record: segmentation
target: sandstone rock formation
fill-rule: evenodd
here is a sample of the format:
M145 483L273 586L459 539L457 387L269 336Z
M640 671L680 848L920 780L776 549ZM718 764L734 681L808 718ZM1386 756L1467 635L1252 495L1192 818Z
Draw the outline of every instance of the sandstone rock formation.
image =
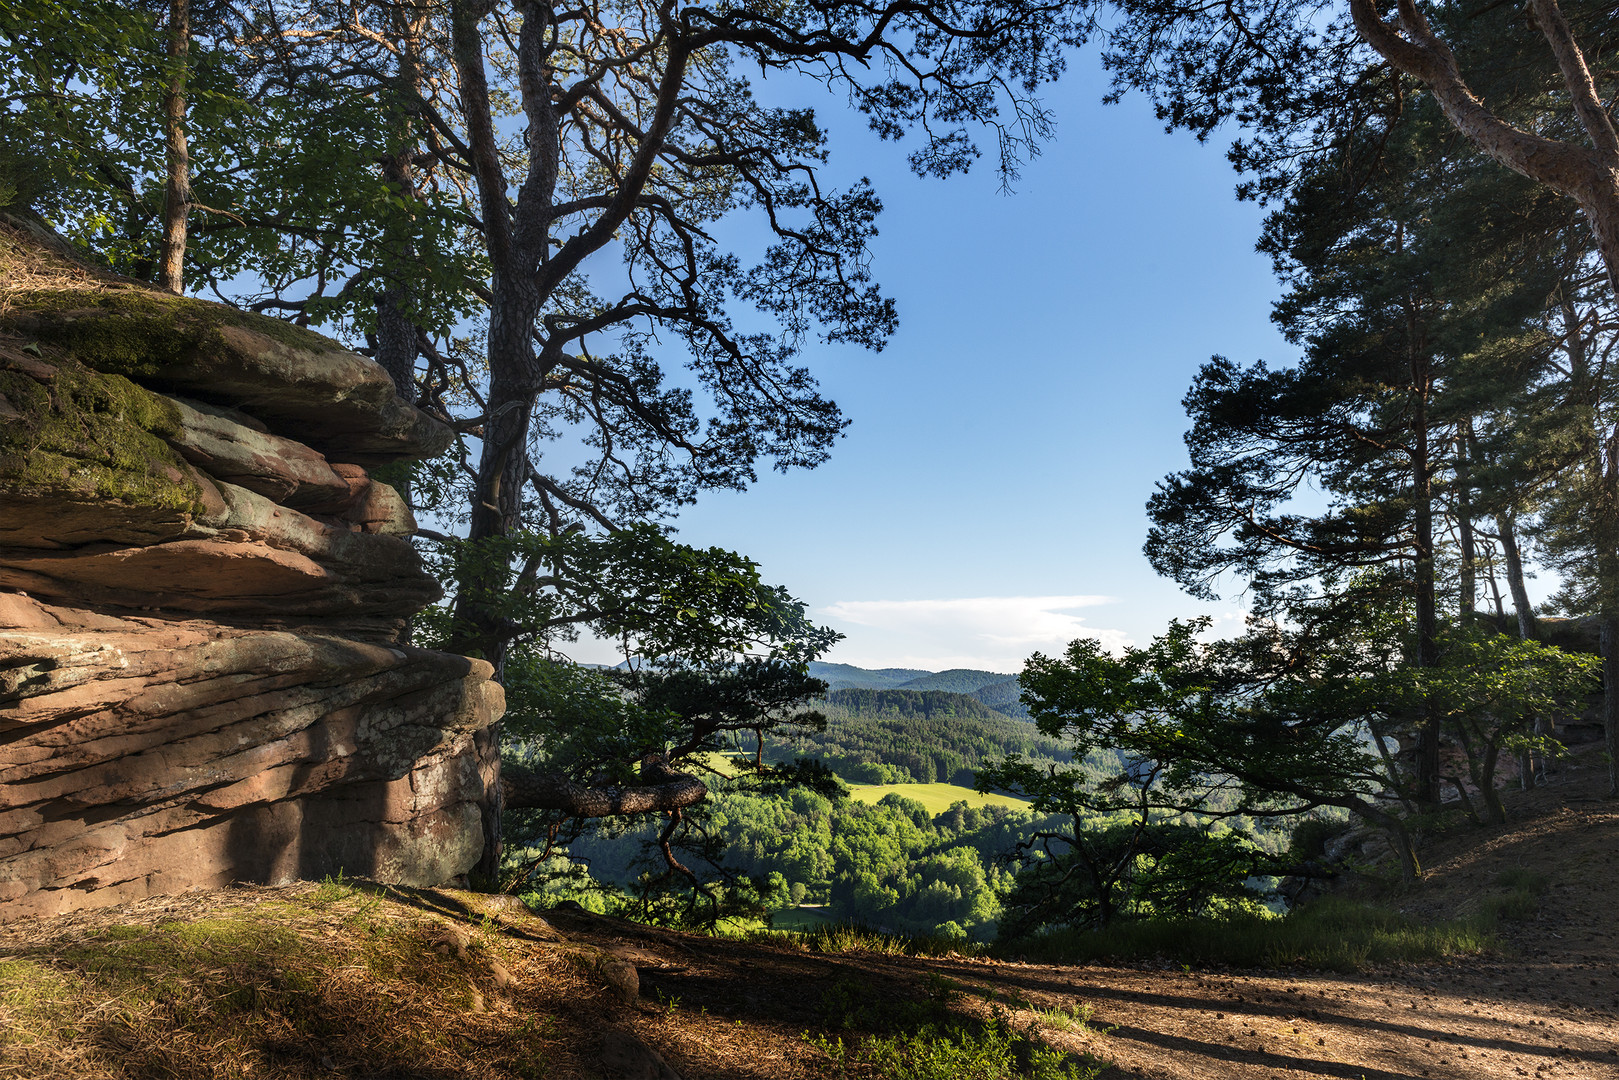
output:
M172 297L77 265L0 221L0 919L57 912L234 881L276 882L343 872L411 885L435 885L468 870L482 847L478 810L490 772L488 728L504 707L487 663L399 644L407 620L440 595L407 537L416 527L402 498L367 470L443 450L451 432L397 395L378 364L304 330L202 301Z

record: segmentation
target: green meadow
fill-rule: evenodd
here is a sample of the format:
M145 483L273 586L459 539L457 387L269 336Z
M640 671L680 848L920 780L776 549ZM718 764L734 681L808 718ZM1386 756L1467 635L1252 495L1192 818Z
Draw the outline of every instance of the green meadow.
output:
M981 793L972 788L941 782L932 783L874 784L849 785L852 798L870 804L875 804L888 794L893 793L922 803L930 815L944 813L953 803L964 801L971 807L996 806L1027 808L1029 801L1006 795Z

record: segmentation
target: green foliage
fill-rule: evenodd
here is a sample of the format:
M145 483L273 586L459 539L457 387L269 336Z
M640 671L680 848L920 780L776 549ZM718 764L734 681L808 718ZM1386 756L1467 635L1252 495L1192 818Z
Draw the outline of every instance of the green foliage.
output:
M1026 811L959 804L932 818L920 804L893 794L872 806L799 788L775 793L717 790L702 808L701 825L743 882L778 883L762 899L771 916L802 901L825 905L811 909L822 924L857 925L903 936L938 937L958 944L994 937L1002 892L1012 880L994 856L1024 839L1040 820ZM567 846L570 856L586 860L596 884L628 890L602 897L605 908L634 917L638 909L633 889L652 866L635 854L635 846L610 828L583 834ZM578 882L548 889L551 904L565 898L582 899ZM654 829L647 823L636 827L628 839L651 839Z
M1110 656L1095 641L1075 641L1062 661L1036 654L1024 673L1025 698L1042 732L1066 739L1076 764L1056 769L1010 759L980 773L980 785L1010 788L1031 797L1035 811L1065 817L1069 825L1037 835L1021 849L1019 890L1009 904L1016 933L1027 934L1044 924L1105 925L1116 917L1150 917L1162 906L1179 914L1203 914L1215 906L1256 900L1244 883L1251 875L1276 873L1275 864L1242 830L1224 833L1169 822L1182 814L1276 818L1305 814L1326 803L1375 812L1366 797L1388 783L1380 760L1365 744L1366 703L1348 691L1364 689L1351 673L1334 668L1336 652L1315 668L1289 667L1277 640L1262 636L1205 646L1196 639L1206 623L1176 623L1147 647ZM1183 894L1170 887L1182 873L1188 875ZM1296 679L1278 678L1278 667Z
M1200 643L1204 622L1176 623L1147 647L1110 656L1095 641L1076 641L1062 660L1033 656L1023 678L1027 700L1042 732L1067 739L1078 765L1053 770L1010 759L981 773L980 783L1023 791L1039 812L1067 815L1075 827L1039 837L1039 850L1026 849L1019 892L1008 902L1019 934L1046 924L1109 922L1116 910L1153 912L1162 901L1137 895L1136 873L1155 869L1166 857L1156 849L1164 814L1241 814L1286 819L1334 806L1388 831L1409 877L1417 871L1411 843L1401 818L1374 796L1404 789L1409 777L1387 747L1390 732L1408 731L1410 717L1425 713L1445 720L1464 742L1498 748L1538 713L1564 707L1590 688L1593 661L1533 642L1467 630L1448 635L1442 664L1424 667L1407 663L1402 643L1411 639L1398 610L1371 601L1361 606L1305 609L1294 626L1256 623L1243 638ZM1187 857L1172 874L1243 873L1279 873L1239 840L1216 842L1178 840ZM1087 817L1133 812L1132 826L1086 830ZM1098 770L1093 754L1104 749L1120 755L1116 768ZM1492 772L1478 773L1488 799L1494 797ZM1239 893L1214 891L1207 902L1240 900Z
M934 673L919 669L898 668L876 669L865 669L850 665L818 661L811 667L811 673L827 682L832 690L849 688L882 689L898 688L915 679L930 677Z
M1395 962L1435 962L1477 955L1493 943L1490 919L1465 919L1429 926L1384 908L1327 897L1302 906L1280 917L1243 912L1224 919L1167 919L1118 922L1103 929L1059 929L1006 944L1004 952L1036 962L1070 964L1103 961L1166 960L1200 966L1284 968L1293 967L1346 972L1362 970L1368 965Z
M1009 678L1006 674L973 669L951 669L941 672L922 675L897 685L896 689L915 691L942 691L970 695L987 686L1004 682Z
M1019 809L1026 808L1028 804L1025 800L997 793L986 793L958 785L940 783L924 784L923 783L849 784L850 797L866 803L876 803L891 795L898 795L921 804L931 816L948 816L954 808L966 807L977 808L997 806Z
M968 695L939 691L857 688L833 691L820 709L827 719L825 730L798 732L792 739L776 738L766 748L775 755L802 755L818 759L849 782L867 784L948 782L970 787L975 781L975 769L1007 755L1066 761L1068 754L1062 742L1043 735L1028 721L1010 718Z
M132 212L154 222L162 200L157 178L162 151L159 117L162 87L170 70L158 21L137 6L108 0L77 0L69 3L35 0L6 0L0 4L0 130L0 145L30 164L20 191L29 209L55 222L60 212L83 223L76 238L110 236Z
M964 1026L924 1025L914 1032L889 1036L863 1036L846 1047L840 1037L815 1036L809 1041L825 1054L837 1075L874 1075L895 1080L1043 1080L1093 1080L1105 1071L1105 1065L1082 1065L1069 1062L1064 1054L1040 1045L1024 1049L1024 1041L1003 1021L991 1021L976 1032Z
M596 535L573 530L556 535L526 532L474 541L452 540L442 544L430 559L435 572L459 596L502 619L517 640L544 644L569 641L585 626L602 638L626 642L627 658L656 659L660 664L714 668L760 648L769 648L780 661L803 665L838 640L839 634L808 622L804 607L782 588L764 585L752 560L719 548L699 549L673 542L653 525L640 525ZM458 608L438 608L424 616L423 627L436 641L470 637Z
M854 689L834 690L827 698L829 704L860 716L892 716L905 719L943 717L962 717L978 719L995 719L995 712L965 693L937 689L920 689L904 688L889 690Z
M1422 698L1451 725L1483 740L1499 742L1510 735L1518 735L1520 748L1537 713L1563 712L1599 688L1596 681L1600 665L1598 657L1569 652L1535 641L1486 631L1476 626L1458 630L1445 638L1441 665L1433 669L1405 671L1413 696Z
M841 1036L805 1036L828 1060L828 1066L840 1076L871 1075L896 1080L1095 1080L1106 1066L1090 1060L1077 1063L1040 1042L1034 1024L1025 1031L1016 1030L999 1009L986 1021L975 1021L949 1010L961 994L948 980L934 978L926 998L915 1001L873 1000L865 986L843 981L826 994L821 1005L829 1028L862 1028L869 1033L852 1036L847 1044Z
M328 74L310 66L292 86L265 93L255 57L233 46L253 38L263 27L231 23L234 14L209 4L193 4L192 35L184 62L169 58L160 8L101 0L0 2L0 136L8 156L28 163L25 170L8 169L0 159L0 175L18 188L16 199L120 271L145 280L152 276L164 201L163 91L175 74L183 74L192 189L196 203L187 253L187 280L232 295L248 280L276 293L327 274L350 278L339 290L318 285L300 305L306 317L340 332L374 326L376 296L411 248L435 252L431 260L410 260L413 310L424 325L451 325L478 305L469 283L484 275L484 265L453 211L453 192L429 184L407 194L386 180L375 164L390 152L398 135L377 113L392 103L340 90ZM353 277L343 271L364 266L371 272Z
M1288 857L1296 863L1305 863L1322 858L1325 854L1328 842L1345 831L1348 825L1342 820L1326 818L1309 817L1299 821L1290 834Z
M1480 899L1480 919L1491 925L1502 920L1519 922L1531 919L1540 913L1544 905L1544 894L1549 890L1549 882L1543 875L1523 868L1512 868L1498 873L1491 883L1492 889Z
M1012 941L1050 926L1105 927L1119 920L1163 920L1188 919L1257 910L1268 894L1248 883L1251 878L1280 869L1243 834L1175 823L1135 821L1107 826L1077 829L1059 844L1041 843L1039 858L1027 859L1005 904L1007 912L1001 926L1001 938Z

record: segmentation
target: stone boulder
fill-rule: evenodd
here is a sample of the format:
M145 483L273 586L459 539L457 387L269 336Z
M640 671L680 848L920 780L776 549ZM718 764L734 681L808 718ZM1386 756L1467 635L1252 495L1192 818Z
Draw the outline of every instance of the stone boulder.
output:
M431 457L447 448L452 436L448 428L398 397L390 377L380 366L324 337L276 319L132 285L126 288L21 290L9 297L9 309L0 315L0 331L59 347L99 372L118 375L151 387L241 410L282 431L298 433L299 440L335 460L373 466L408 457Z
M416 526L406 502L367 467L442 451L451 436L445 426L399 398L378 365L304 329L88 272L37 276L74 288L0 288L0 919L58 912L235 881L276 882L342 873L415 886L434 886L468 871L483 848L479 812L492 771L490 727L504 707L487 663L401 644L410 617L440 596L409 538ZM8 257L34 240L0 220Z

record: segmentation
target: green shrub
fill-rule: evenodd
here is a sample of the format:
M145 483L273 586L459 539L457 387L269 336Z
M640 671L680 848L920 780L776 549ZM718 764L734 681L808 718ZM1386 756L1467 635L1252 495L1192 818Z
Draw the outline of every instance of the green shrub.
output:
M821 1009L826 1026L834 1030L859 1028L867 1033L851 1035L848 1041L838 1035L805 1037L810 1043L825 1054L837 1075L877 1076L889 1080L1096 1080L1106 1065L1088 1059L1080 1063L1038 1041L1036 1024L1023 1033L1013 1027L999 1008L986 1022L964 1017L950 1011L961 997L959 983L931 975L922 1000L901 1000L873 997L865 984L843 980L824 995Z
M1543 895L1549 887L1547 879L1541 874L1520 867L1504 870L1496 875L1491 884L1506 891L1486 896L1480 901L1480 919L1490 925L1502 920L1513 921L1525 921L1534 917L1541 908Z
M1325 856L1326 843L1348 830L1350 824L1346 821L1336 821L1311 818L1301 821L1292 831L1289 846L1289 857L1302 862L1317 860Z
M998 946L997 952L1045 962L1076 963L1092 960L1166 958L1178 963L1248 967L1298 967L1348 972L1370 963L1435 960L1477 954L1491 943L1490 919L1471 919L1428 925L1384 908L1330 897L1304 905L1280 917L1241 915L1225 919L1159 919L1122 922L1100 930L1062 929Z

